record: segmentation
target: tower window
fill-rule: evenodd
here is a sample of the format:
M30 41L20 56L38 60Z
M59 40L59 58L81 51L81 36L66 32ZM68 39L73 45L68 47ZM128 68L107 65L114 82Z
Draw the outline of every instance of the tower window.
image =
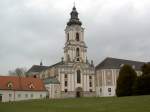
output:
M78 47L76 50L76 56L79 57L80 56L80 52Z
M67 35L67 41L69 41L69 32Z
M77 70L77 83L81 83L81 74L80 70Z
M76 41L80 41L79 34L80 33L76 33Z
M66 88L68 84L66 80L65 82L65 86Z

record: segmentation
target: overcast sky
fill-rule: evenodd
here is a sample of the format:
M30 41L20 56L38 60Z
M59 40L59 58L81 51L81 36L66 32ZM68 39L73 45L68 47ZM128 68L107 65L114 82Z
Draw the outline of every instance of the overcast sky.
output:
M18 67L22 67L29 68L35 64L39 64L42 58L44 65L50 65L60 61L63 54L63 50L65 38L64 30L68 21L70 17L70 13L72 9L74 0L0 0L0 74L7 75L9 70L12 70ZM141 61L150 61L150 0L76 0L76 8L79 13L79 17L82 22L85 29L85 41L88 47L88 56L89 60L93 59L96 64L100 63L104 58L109 57L127 59Z

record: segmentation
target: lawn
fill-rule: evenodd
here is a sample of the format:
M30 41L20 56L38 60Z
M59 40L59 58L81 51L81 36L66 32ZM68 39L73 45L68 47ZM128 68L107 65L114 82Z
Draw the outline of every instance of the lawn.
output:
M150 96L135 96L133 97L123 97L119 98L115 97L103 98L88 98L66 99L48 100L43 100L25 101L9 103L0 103L0 112L150 112Z

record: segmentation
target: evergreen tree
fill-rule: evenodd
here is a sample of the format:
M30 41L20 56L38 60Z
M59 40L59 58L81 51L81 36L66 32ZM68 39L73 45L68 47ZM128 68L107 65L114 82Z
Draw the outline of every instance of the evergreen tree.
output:
M146 75L150 75L150 63L146 63L148 64L144 64L142 67L142 72L144 76Z
M137 78L135 83L134 86L133 90L135 95L145 95L150 94L150 64L144 64L141 69L142 69L142 76L141 76Z
M135 82L137 75L133 68L129 65L124 65L120 70L118 80L117 78L117 82L116 95L119 96L128 96L132 95L133 90L132 92L133 85Z

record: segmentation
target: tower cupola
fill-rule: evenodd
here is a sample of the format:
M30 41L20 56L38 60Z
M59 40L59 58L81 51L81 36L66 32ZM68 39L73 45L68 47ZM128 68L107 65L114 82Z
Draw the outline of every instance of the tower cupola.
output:
M78 13L76 9L75 4L74 7L73 7L71 12L70 15L71 16L69 22L67 22L67 25L65 31L66 41L64 49L64 62L79 62L86 63L87 48L85 43L84 40L84 28L81 26L82 24L78 17Z
M78 17L78 13L75 6L72 8L71 14L70 12L71 17L68 23L67 24L68 26L75 25L82 25L82 24Z

